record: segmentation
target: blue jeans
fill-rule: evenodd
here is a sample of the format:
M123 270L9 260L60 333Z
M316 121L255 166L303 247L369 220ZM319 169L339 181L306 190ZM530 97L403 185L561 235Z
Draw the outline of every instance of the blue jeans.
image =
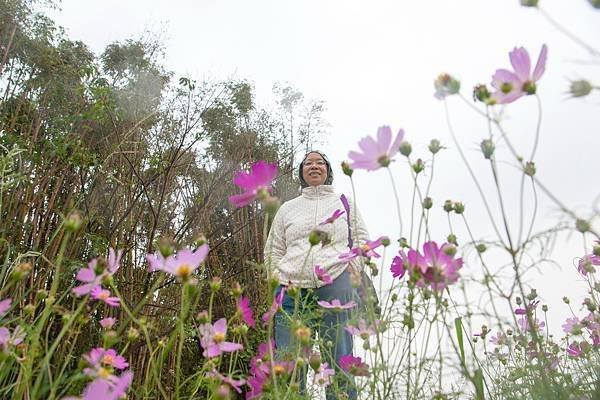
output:
M329 285L313 289L299 289L298 312L295 316L296 299L290 297L286 291L283 298L281 307L283 311L279 311L275 316L275 342L278 354L287 352L292 353L298 351L299 347L291 331L290 319L298 319L311 328L313 332L318 331L322 343L321 350L323 361L328 363L330 368L335 368L337 380L337 392L333 387L336 383L332 383L326 390L326 400L332 400L337 399L336 393L345 392L350 400L358 398L353 377L339 368L339 359L345 355L351 355L353 351L353 337L344 329L350 316L351 310L338 311L325 309L317 305L317 301L324 300L330 302L334 299L339 299L343 305L352 300L357 301L355 289L351 285L347 269ZM306 368L302 368L300 379L301 391L304 391L306 376ZM318 319L309 317L317 309L324 311L322 318ZM281 292L283 284L276 289L276 297Z

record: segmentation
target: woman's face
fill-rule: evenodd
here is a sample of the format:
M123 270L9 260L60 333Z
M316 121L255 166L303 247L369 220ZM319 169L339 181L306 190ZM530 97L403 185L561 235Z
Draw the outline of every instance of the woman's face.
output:
M316 186L324 184L324 183L327 178L327 165L325 161L322 156L318 153L309 153L302 165L302 176L306 183L310 186Z

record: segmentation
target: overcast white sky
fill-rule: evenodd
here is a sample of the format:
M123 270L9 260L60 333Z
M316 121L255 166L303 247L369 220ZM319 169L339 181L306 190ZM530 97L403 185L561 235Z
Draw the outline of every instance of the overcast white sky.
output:
M546 72L538 86L544 109L541 143L535 160L539 177L569 206L586 215L600 189L598 183L600 136L600 93L583 100L567 100L568 79L588 78L600 83L599 64L589 65L590 55L557 31L536 10L521 7L518 0L388 0L313 0L295 1L277 0L199 1L167 0L62 0L62 10L51 14L73 39L81 39L99 53L110 42L139 36L146 29L165 30L166 66L178 76L225 78L229 77L246 78L255 85L258 103L269 103L274 82L289 82L309 97L325 100L331 136L325 149L337 165L363 136L374 134L379 125L390 124L394 130L403 127L417 157L430 158L425 146L431 138L438 138L448 149L439 154L432 191L434 236L441 242L448 232L440 204L447 198L464 201L476 236L494 239L478 196L446 128L442 103L433 97L433 80L441 71L456 75L462 82L463 92L468 98L475 83L487 83L496 68L509 67L508 52L515 46L526 46L535 60L543 43L550 47ZM545 266L540 275L530 280L555 312L554 331L568 313L560 298L566 294L580 301L584 288L573 266L573 258L584 254L579 239L559 244L556 256L563 268ZM385 234L396 237L395 210L386 172L356 172L359 205L373 236ZM494 210L498 210L489 170L478 150L479 143L487 134L485 123L458 99L451 98L449 103L457 136L486 184ZM586 0L539 0L547 11L578 35L600 49L600 10L594 10ZM526 155L531 151L537 114L535 99L530 96L506 107L506 126L515 145ZM504 163L502 176L512 227L516 229L518 176L510 174L511 167ZM409 219L411 190L409 176L403 160L393 165L405 221ZM541 193L537 228L547 227L556 215L556 208ZM340 192L350 189L338 168L336 186ZM503 144L498 143L498 158L513 163ZM459 241L466 242L466 238L459 227Z

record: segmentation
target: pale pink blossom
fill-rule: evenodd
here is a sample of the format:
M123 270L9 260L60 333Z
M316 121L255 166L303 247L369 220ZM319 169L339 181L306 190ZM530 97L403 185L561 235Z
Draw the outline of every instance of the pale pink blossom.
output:
M350 151L347 156L352 160L350 167L354 169L364 169L372 171L389 165L393 158L398 152L404 136L404 131L400 128L392 144L392 129L388 126L382 126L378 128L376 140L369 136L365 137L358 142L361 152Z
M329 302L322 300L316 302L322 307L327 309L331 309L339 311L350 309L355 307L358 304L352 300L344 304L343 305L339 299L334 299L330 302Z
M221 318L213 324L208 323L202 324L199 328L201 346L204 349L203 356L209 358L217 357L224 352L234 352L243 349L242 345L238 343L230 342L225 341L227 329L227 322L225 318Z

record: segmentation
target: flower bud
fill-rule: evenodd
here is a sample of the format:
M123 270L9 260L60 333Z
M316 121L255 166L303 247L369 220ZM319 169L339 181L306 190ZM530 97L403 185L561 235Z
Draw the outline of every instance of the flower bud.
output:
M131 341L132 341L138 338L140 334L138 330L136 328L132 327L131 326L128 330L127 335L128 340Z
M457 249L455 245L449 244L451 245L444 246L443 251L445 254L451 257L454 257L452 256L456 255Z
M593 87L589 81L581 79L581 80L572 81L570 85L569 92L574 98L580 97L584 97L590 94L593 89ZM599 3L600 5L600 0Z
M400 154L401 154L406 157L407 157L411 154L412 150L412 148L411 144L407 141L402 141L400 146L399 149Z
M536 170L535 163L531 161L525 163L524 170L523 170L526 175L530 176L534 176L536 172Z
M341 164L341 167L344 174L350 177L351 177L353 173L353 169L352 169L347 161L343 161Z
M518 305L521 305L522 304L522 300L518 295L515 299L515 303Z
M391 297L391 301L394 302L396 302L398 298L398 297L397 293L393 293Z
M453 205L454 210L456 214L461 214L463 213L465 208L463 203L461 202L455 202Z
M75 210L70 212L65 220L65 229L70 232L75 232L80 229L82 222L82 217L79 211Z
M40 301L46 299L48 296L48 292L45 290L41 289L37 291L36 292L36 301Z
M590 226L589 222L586 221L582 219L577 219L575 224L576 230L582 233L585 233L589 231L591 227Z
M295 334L296 336L299 340L302 346L308 346L310 343L311 337L311 333L312 335L310 328L309 328L305 326L301 326L297 328L296 327Z
M231 291L231 295L235 297L235 298L239 298L243 293L243 289L239 283L237 281L233 283Z
M287 295L292 298L296 298L300 293L300 291L298 287L289 282L287 286Z
M201 233L201 234L198 235L194 241L194 245L195 247L199 247L207 243L207 239L205 235Z
M320 242L323 247L331 242L331 238L329 236L327 232L317 229L315 229L310 232L309 237L309 243L313 246L318 245Z
M420 158L416 160L416 161L412 166L413 169L416 174L418 174L424 170L424 164L422 160Z
M544 304L543 306L542 304L542 310L543 312L547 312L548 310L548 305Z
M448 242L456 246L458 245L457 242L457 238L455 234L452 233L447 236L447 242Z
M158 239L157 246L161 255L165 258L169 257L175 253L175 243L171 238L167 237L162 237Z
M485 139L481 142L480 147L483 153L485 159L490 159L493 154L495 150L495 146L492 140L490 139Z
M211 290L211 291L216 292L221 288L222 280L220 277L216 276L212 278L213 279L209 282L209 286Z
M476 249L478 253L484 253L487 249L486 245L482 243L476 245Z
M538 297L536 289L532 288L529 294L526 296L528 300L532 301L533 300Z
M565 304L570 304L570 299L568 297L564 296L562 299Z
M383 238L382 236L382 240L381 242L384 247L385 247L389 246L391 242L390 241L389 237L385 236Z
M439 75L437 79L434 82L435 93L434 95L437 99L441 100L450 95L459 93L460 89L460 81L459 81L448 74L444 73Z
M432 200L430 197L426 197L423 201L422 205L424 209L431 209L432 205L433 205Z
M538 3L538 0L520 0L521 5L525 7L537 7Z
M597 305L589 298L585 298L587 299L584 299L583 305L585 305L588 310L588 311L592 312L592 313L596 311L597 307Z
M23 308L25 314L29 316L33 316L35 312L36 308L35 304L30 303Z
M593 247L593 254L596 256L600 256L600 246L599 244L595 244Z
M449 212L453 211L454 207L452 200L446 200L443 205L444 212L445 211L449 213Z
M398 241L401 248L409 248L408 242L406 238L405 237L401 237Z
M486 85L482 84L476 85L473 91L473 99L477 101L486 102L490 99L491 96L489 91Z
M321 354L317 352L312 352L309 358L309 364L312 369L316 372L318 371L322 363Z
M431 139L430 143L428 147L429 151L433 154L436 154L442 147L439 140L437 139Z
M214 393L214 398L218 400L227 400L231 399L231 391L228 385L226 384L220 384L216 389Z
M12 275L13 279L18 280L20 280L26 277L32 269L32 267L31 263L27 262L21 262L23 263L19 263L13 271Z
M278 210L281 204L279 198L274 196L268 196L262 203L265 209L266 213L270 216L274 216Z
M200 324L204 324L209 322L209 315L207 311L205 309L197 314L196 319Z

